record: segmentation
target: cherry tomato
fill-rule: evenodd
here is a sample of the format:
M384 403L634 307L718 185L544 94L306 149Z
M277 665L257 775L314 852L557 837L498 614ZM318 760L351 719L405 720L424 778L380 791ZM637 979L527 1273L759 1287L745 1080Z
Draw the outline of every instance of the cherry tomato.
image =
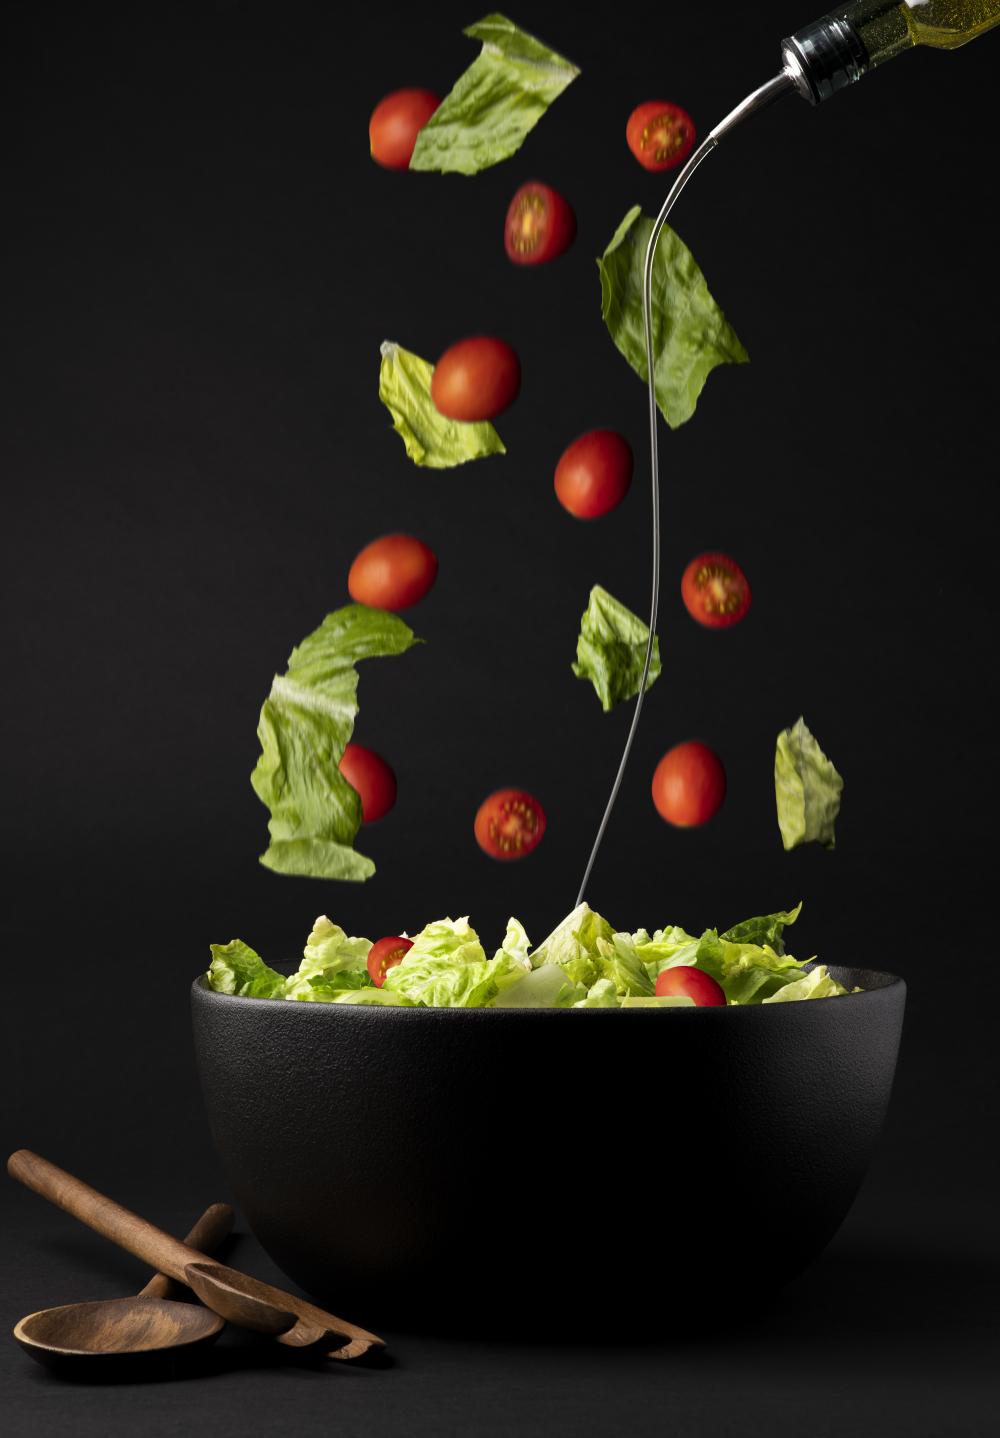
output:
M600 429L582 434L568 446L558 462L555 473L555 491L560 502L569 513L580 519L594 519L609 513L625 498L631 482L633 467L633 454L627 441L617 432Z
M680 106L662 101L650 101L638 106L629 117L626 130L627 142L634 156L645 169L658 172L668 170L682 164L695 145L696 133L692 118Z
M727 1002L725 992L715 979L695 966L678 965L661 971L656 981L655 992L657 996L686 996L692 999L696 1006L726 1006Z
M357 791L361 799L362 811L362 822L366 824L378 821L392 809L396 801L397 787L395 774L386 761L374 751L355 743L348 743L339 764L339 768L349 785Z
M491 794L481 805L475 818L474 831L478 844L491 857L502 860L518 859L531 853L540 842L545 832L546 820L542 806L532 795L517 789L502 789Z
M712 628L729 627L739 622L748 612L751 602L751 590L745 574L736 562L724 554L717 552L708 552L698 556L689 563L684 572L681 583L681 591L684 604L693 618L702 625Z
M368 954L367 966L374 985L379 988L383 986L388 970L399 964L408 950L413 946L412 941L404 937L387 936L374 943Z
M660 760L653 775L652 794L654 804L662 819L678 827L690 827L702 825L712 818L722 804L726 791L726 777L722 763L715 753L700 741L688 741L672 748Z
M379 165L392 170L404 170L408 168L419 132L440 104L440 97L426 89L400 89L386 96L375 108L369 122L370 153Z
M439 412L449 418L470 422L492 419L511 404L519 392L521 379L520 363L514 350L503 341L493 337L477 336L457 342L443 354L434 369L431 384L431 397Z
M576 223L574 212L566 200L550 187L539 182L529 182L519 187L510 203L505 220L504 243L508 258L516 264L525 265L541 264L556 258L567 250L575 237Z
M418 602L429 592L437 577L438 563L436 556L422 541L406 534L390 534L373 541L360 551L351 565L348 578L348 590L357 603L394 611L404 609Z

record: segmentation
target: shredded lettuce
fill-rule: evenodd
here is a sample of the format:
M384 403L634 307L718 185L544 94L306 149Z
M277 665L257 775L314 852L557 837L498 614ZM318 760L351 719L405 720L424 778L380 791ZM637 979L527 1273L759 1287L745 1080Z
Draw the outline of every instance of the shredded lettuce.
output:
M527 135L551 105L580 72L577 67L499 14L492 14L465 29L465 36L483 41L481 53L465 71L419 133L409 165L409 170L474 174L517 153Z
M270 845L259 862L279 873L357 881L366 880L375 872L374 862L354 849L353 841L361 824L361 800L337 767L350 738L358 709L356 661L367 658L402 654L418 641L409 627L394 614L353 603L335 611L291 653L286 674L275 677L260 714L258 733L262 751L251 777L252 787L270 812Z
M656 996L654 989L659 972L678 965L695 966L718 980L732 1006L841 996L847 992L822 965L799 961L783 951L782 931L797 918L802 906L746 920L721 934L710 928L696 938L675 925L653 931L618 932L584 902L569 915L533 952L524 926L511 917L502 943L490 960L468 918L437 920L419 932L400 963L388 971L383 988L374 987L367 971L369 940L351 937L324 915L317 919L307 941L298 972L286 980L238 939L225 946L212 945L208 984L218 992L312 1002L437 1007L497 1007L502 1008L691 1007L693 1001L685 996Z
M503 442L491 422L458 422L442 415L433 402L430 389L434 366L427 361L387 339L382 343L379 382L379 397L391 414L394 428L403 440L407 455L418 466L440 469L454 467L472 460L506 452Z
M652 310L655 387L658 406L672 429L690 419L710 371L718 365L747 363L750 357L710 293L704 277L688 248L670 228L664 225L657 244L652 277ZM636 205L627 214L598 262L601 281L602 316L617 348L644 382L648 378L642 301L644 260L653 224Z
M843 780L800 716L795 725L779 734L776 743L774 778L778 822L785 851L807 842L817 842L832 850L835 844L835 822L840 808Z
M577 645L577 658L571 669L575 675L592 683L605 712L609 712L617 703L634 698L638 695L649 634L648 625L598 584L591 589L587 611L583 614ZM646 689L651 688L661 671L658 638L654 637L652 654Z

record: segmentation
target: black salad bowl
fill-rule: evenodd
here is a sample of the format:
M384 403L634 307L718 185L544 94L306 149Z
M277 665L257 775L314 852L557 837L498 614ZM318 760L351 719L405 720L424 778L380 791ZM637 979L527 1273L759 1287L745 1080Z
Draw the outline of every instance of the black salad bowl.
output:
M530 1336L582 1333L603 1341L747 1315L819 1254L843 1220L865 1174L889 1101L903 1017L906 984L888 973L832 967L840 982L865 992L838 998L734 1008L604 1010L422 1009L262 1000L216 994L199 978L192 989L195 1042L210 1127L237 1199L260 1243L293 1280L356 1322L457 1332L504 1330Z

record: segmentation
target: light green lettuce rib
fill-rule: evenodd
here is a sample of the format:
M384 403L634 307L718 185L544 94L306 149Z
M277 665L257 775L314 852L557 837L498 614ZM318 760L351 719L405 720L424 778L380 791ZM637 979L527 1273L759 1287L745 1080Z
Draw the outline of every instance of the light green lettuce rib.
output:
M549 107L580 72L576 66L522 30L501 14L492 14L465 29L464 35L484 42L481 53L466 70L419 133L409 166L410 170L474 174L515 154L528 134Z
M748 353L710 293L704 277L688 248L670 228L664 225L658 241L652 275L653 354L657 403L668 424L674 429L690 419L710 371L720 364L749 362ZM603 318L617 347L644 382L648 379L642 303L644 261L653 223L636 205L627 213L598 263L601 281Z
M271 814L269 823L270 843L259 862L279 873L360 881L376 872L372 860L354 850L353 841L362 821L360 798L338 769L358 712L356 662L365 658L401 654L418 641L408 626L394 614L353 603L333 612L291 654L285 676L276 676L261 710L258 731L262 751L250 779L254 789Z
M428 361L387 339L382 343L379 383L379 398L391 414L394 428L403 440L407 455L418 466L434 468L450 468L472 460L506 452L505 446L492 424L487 421L463 422L447 418L438 411L431 397L431 380L434 368Z

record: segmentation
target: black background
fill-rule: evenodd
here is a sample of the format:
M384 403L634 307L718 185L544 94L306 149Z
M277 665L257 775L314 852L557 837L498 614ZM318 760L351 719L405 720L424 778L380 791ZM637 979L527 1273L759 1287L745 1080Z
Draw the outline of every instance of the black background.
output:
M489 945L515 912L537 940L571 907L629 721L625 708L609 717L568 669L589 587L598 581L641 613L647 603L649 542L644 391L603 330L595 259L631 203L655 212L666 186L632 162L621 133L631 107L657 93L686 105L704 131L777 67L778 39L811 17L787 5L577 7L533 4L514 15L584 70L513 159L476 177L388 174L368 159L364 121L383 92L408 83L445 90L477 51L460 33L475 9L233 4L5 8L4 316L4 620L4 1058L10 1147L28 1144L175 1228L225 1191L201 1113L188 1034L187 987L214 942L240 935L273 962L294 960L317 912L373 937L468 911ZM753 360L712 374L692 422L662 436L664 591L659 628L664 662L588 898L619 926L726 923L805 899L794 950L903 973L911 990L894 1106L869 1183L832 1253L751 1332L672 1352L529 1351L398 1339L399 1366L381 1375L239 1372L153 1391L61 1388L6 1345L20 1432L176 1430L317 1423L339 1410L350 1431L587 1431L794 1432L985 1432L998 1266L993 886L994 712L987 699L996 612L991 502L996 479L995 36L954 56L915 53L817 110L788 98L731 139L701 172L674 217ZM357 738L389 756L401 783L394 814L359 838L379 870L365 887L277 877L259 866L268 817L249 787L258 706L292 646L346 599L346 570L360 546L389 529L419 534L440 556L439 583L409 618L426 646L362 668ZM430 358L468 332L501 333L522 355L523 395L498 424L509 455L442 473L412 467L377 398L378 344L387 336ZM138 1269L7 1183L3 1196L12 1256L2 1314L140 1285ZM846 779L836 850L782 851L773 811L773 738L802 713ZM632 494L616 514L587 526L554 502L551 470L571 437L602 424L627 433L639 460ZM723 812L701 832L672 831L651 809L648 777L665 748L696 735L720 750L731 785ZM543 177L575 204L580 235L566 259L532 272L505 261L500 222L517 184ZM507 783L537 792L550 816L545 844L528 862L495 866L475 848L470 821L482 796ZM753 581L752 615L731 633L700 630L680 605L678 575L696 551L730 550ZM754 1215L752 1195L727 1195L713 1223L723 1242L803 1216ZM612 1217L591 1216L575 1238L642 1268ZM643 1204L649 1242L677 1203L667 1190ZM669 1145L669 1095L649 1095L650 1130ZM264 1274L267 1260L244 1239L240 1259Z

